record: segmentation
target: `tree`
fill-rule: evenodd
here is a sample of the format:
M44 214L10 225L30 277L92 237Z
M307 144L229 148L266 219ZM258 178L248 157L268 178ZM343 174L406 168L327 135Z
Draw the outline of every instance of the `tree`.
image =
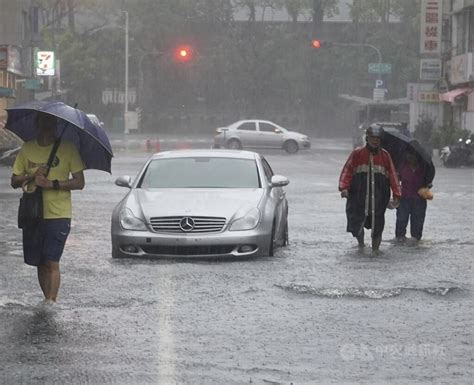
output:
M96 15L113 14L114 6L116 5L113 0L36 0L36 4L41 10L44 26L49 29L68 29L73 32L76 32L76 14L79 12L90 11Z
M398 0L355 0L351 7L351 14L354 21L359 22L378 22L387 23L393 10L393 2Z
M115 57L123 54L123 36L120 40L120 47L118 52L117 35L103 32L98 40L97 35L91 36L92 32L99 30L111 21L106 19L103 15L113 15L111 10L114 4L112 0L66 0L62 1L54 0L43 0L38 3L45 22L42 32L43 38L42 49L56 51L56 56L61 62L61 82L60 89L68 89L68 98L71 103L78 103L81 109L95 111L99 104L101 92L105 86L116 86L117 79L123 79L123 74L118 75ZM77 13L92 15L92 20L87 25L75 26L75 17ZM96 54L101 51L101 55Z
M354 23L345 25L337 30L323 23L324 16L337 13L337 1L333 0L173 0L122 0L118 9L114 1L73 0L72 4L75 18L75 28L70 30L67 16L53 18L50 10L51 27L47 28L49 48L58 46L61 60L63 87L70 89L71 98L88 108L101 108L100 98L103 88L124 89L124 41L122 11L127 10L129 17L130 48L129 65L130 87L139 87L139 102L145 119L149 118L151 130L160 125L159 120L171 117L176 120L184 116L219 116L227 120L247 116L278 117L286 114L299 117L307 130L324 132L327 127L334 127L341 115L338 94L346 92L371 97L374 75L367 74L367 63L377 60L373 50L365 48L346 48L336 47L315 51L310 44L311 36L337 41L372 44L381 50L385 62L393 63L393 74L384 77L393 98L404 96L406 82L417 76L417 39L408 38L417 33L416 8L407 0L390 0L390 14L399 17L401 23L385 25L377 11L369 7L370 1L359 0L354 2ZM186 44L193 48L193 57L185 63L174 63L172 53L176 47ZM290 22L261 22L260 17L270 10L287 10ZM119 104L96 111L99 115L120 116L124 113ZM233 20L237 10L248 12L247 20ZM88 16L88 24L77 24L79 14ZM299 20L300 14L312 14L311 22ZM43 1L62 9L56 0ZM162 126L174 127L166 121ZM63 7L68 5L71 0L65 0ZM364 20L374 20L368 25ZM57 15L66 15L56 10Z

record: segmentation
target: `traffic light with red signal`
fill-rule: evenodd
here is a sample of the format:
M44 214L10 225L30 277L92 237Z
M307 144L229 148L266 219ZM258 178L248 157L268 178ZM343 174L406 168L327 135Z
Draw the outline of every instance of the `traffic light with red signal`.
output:
M321 41L318 39L313 39L311 43L312 43L312 47L316 49L322 48L321 47Z
M193 57L193 52L194 54L192 47L189 45L180 45L175 48L174 55L175 60L181 63L187 63L191 61Z
M311 43L312 48L317 49L330 47L332 45L331 42L326 41L326 40L317 39L313 39L312 38Z

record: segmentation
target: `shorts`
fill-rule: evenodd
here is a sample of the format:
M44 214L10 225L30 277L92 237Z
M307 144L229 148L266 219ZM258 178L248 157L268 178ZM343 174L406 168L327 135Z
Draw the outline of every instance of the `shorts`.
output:
M23 244L24 260L27 265L38 266L44 264L49 261L59 262L63 252L66 241L70 231L71 218L63 219L44 219L37 227L23 228Z

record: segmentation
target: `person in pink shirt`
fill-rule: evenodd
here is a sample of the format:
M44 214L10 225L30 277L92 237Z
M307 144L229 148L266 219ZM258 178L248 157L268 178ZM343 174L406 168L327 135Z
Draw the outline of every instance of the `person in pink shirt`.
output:
M423 187L431 187L431 181L427 183L427 177L425 169L417 157L416 152L408 150L405 160L400 166L398 172L402 190L402 194L400 203L397 209L395 235L397 240L402 241L406 240L408 222L410 222L410 233L411 237L420 240L422 235L427 206L427 201L418 194L418 190Z

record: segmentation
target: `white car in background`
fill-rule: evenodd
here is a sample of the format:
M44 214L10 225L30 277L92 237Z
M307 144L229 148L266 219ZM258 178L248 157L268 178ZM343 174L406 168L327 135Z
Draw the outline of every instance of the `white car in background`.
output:
M86 114L89 119L95 124L101 127L102 128L104 127L104 123L101 121L99 119L96 114Z
M216 129L216 134L214 138L214 148L228 148L233 149L256 148L264 148L283 149L290 153L295 153L300 149L308 149L312 146L308 136L300 133L288 130L270 121L264 120L250 119L252 120L241 120L225 127L220 127Z

